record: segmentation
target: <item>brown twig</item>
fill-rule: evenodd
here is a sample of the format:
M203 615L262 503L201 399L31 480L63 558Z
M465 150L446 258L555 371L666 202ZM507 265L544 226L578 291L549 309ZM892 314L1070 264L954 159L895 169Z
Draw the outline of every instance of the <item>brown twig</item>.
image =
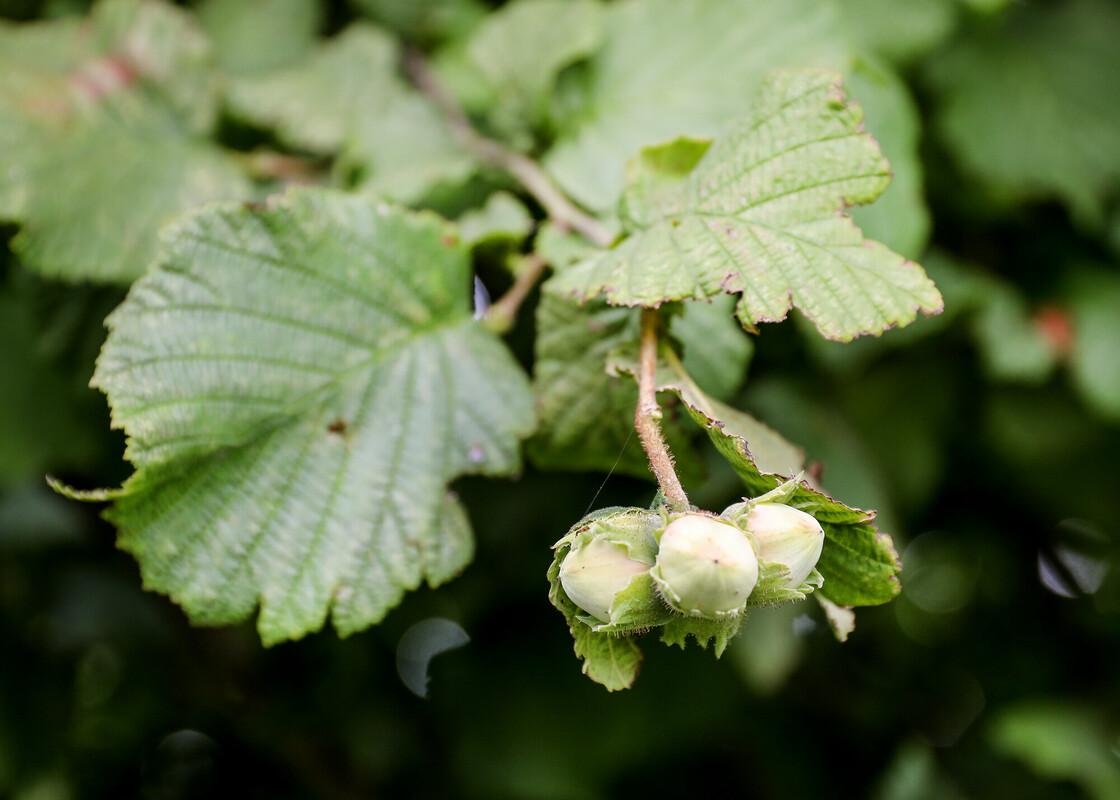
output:
M447 119L453 133L463 146L480 160L503 169L509 173L537 200L554 223L577 232L599 247L609 247L615 237L606 226L580 209L563 194L536 162L477 132L456 100L444 88L421 53L414 49L406 51L404 65L407 73L416 87L436 104Z
M321 180L323 171L321 166L306 158L265 149L258 149L240 155L241 163L250 174L257 178L278 180L290 183L303 185L316 183Z
M547 268L547 262L537 254L533 253L525 257L512 285L487 311L484 320L487 327L498 333L504 333L512 327L521 305L544 275Z
M673 460L662 434L660 426L661 412L656 399L656 368L658 352L658 329L660 321L657 310L645 308L641 311L638 383L638 401L635 413L635 427L651 468L670 507L675 510L684 511L690 508L689 502L673 466Z

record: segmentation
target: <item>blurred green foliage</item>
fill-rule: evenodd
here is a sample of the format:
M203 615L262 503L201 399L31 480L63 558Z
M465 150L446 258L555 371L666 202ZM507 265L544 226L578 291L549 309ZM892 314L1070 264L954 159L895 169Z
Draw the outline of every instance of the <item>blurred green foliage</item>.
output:
M589 504L647 505L652 487L629 476L528 471L516 482L458 481L478 538L476 562L454 584L413 594L380 626L341 641L331 632L264 650L250 625L218 630L191 627L177 607L141 589L135 562L113 549L114 533L93 508L73 506L45 489L45 472L79 485L116 485L127 472L101 396L85 388L104 334L101 322L124 289L67 285L36 276L11 253L16 227L0 228L0 514L0 797L36 800L79 798L357 797L592 798L647 796L870 797L885 800L1010 797L1031 800L1120 798L1120 469L1120 99L1117 9L1106 0L1037 0L1027 3L938 0L846 0L838 7L858 49L870 129L882 118L884 149L898 148L907 201L919 206L893 223L885 208L877 222L925 265L946 296L946 314L843 347L806 336L799 323L768 327L754 342L748 378L731 398L804 446L826 489L857 505L876 507L904 557L903 594L894 604L861 611L849 642L836 643L816 606L760 612L720 662L701 652L650 648L642 679L630 693L610 696L580 676L567 631L544 594L550 545ZM476 0L252 3L204 0L196 10L225 70L244 77L301 60L354 19L372 20L424 49L445 48L448 69L489 8ZM398 647L413 624L435 617L454 620L471 641L431 660L427 698L415 697L398 675ZM718 509L741 491L728 467L707 450L710 473L687 486L695 502ZM79 0L0 0L0 14L19 21L85 12ZM232 150L279 144L226 111L213 136ZM487 175L459 191L426 199L442 209L484 208ZM503 247L476 249L479 274L495 287L509 281ZM555 102L589 91L581 62L566 65ZM511 337L513 349L530 366L534 315L525 309ZM904 98L877 114L874 85ZM477 218L479 226L522 230L516 211L511 222Z

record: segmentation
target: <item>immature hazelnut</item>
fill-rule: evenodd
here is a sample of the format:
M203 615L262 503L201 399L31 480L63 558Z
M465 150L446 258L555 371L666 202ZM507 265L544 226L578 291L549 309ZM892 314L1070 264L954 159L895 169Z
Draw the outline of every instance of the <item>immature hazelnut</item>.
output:
M785 565L791 571L786 587L797 590L815 567L820 557L824 542L824 533L822 527L813 516L787 505L776 503L763 503L752 507L745 521L745 526L754 535L758 550L758 557L765 562L777 562Z
M610 622L610 610L616 595L630 584L634 577L648 571L651 566L633 558L625 545L598 536L590 539L568 552L560 567L559 579L566 595L585 612L604 623Z
M658 556L651 574L663 598L673 609L686 614L712 619L736 615L741 612L758 579L759 571L758 560L747 536L732 524L704 514L689 513L675 519L667 526L660 539Z

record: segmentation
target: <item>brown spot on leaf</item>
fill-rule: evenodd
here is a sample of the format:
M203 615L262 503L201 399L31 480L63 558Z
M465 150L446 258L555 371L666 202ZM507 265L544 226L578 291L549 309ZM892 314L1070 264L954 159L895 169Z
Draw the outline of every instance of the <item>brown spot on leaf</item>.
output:
M340 418L337 418L328 425L327 429L330 433L338 435L344 435L348 429L348 425L346 421Z

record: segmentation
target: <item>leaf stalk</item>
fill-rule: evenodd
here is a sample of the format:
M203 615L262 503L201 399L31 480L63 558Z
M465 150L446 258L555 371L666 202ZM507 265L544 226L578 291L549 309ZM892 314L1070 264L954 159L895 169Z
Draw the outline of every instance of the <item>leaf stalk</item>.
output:
M691 506L674 468L673 459L663 436L660 425L662 413L656 399L656 368L658 352L658 332L660 321L657 309L643 308L641 312L638 384L638 401L635 412L635 427L651 468L670 507L678 511L687 511Z

